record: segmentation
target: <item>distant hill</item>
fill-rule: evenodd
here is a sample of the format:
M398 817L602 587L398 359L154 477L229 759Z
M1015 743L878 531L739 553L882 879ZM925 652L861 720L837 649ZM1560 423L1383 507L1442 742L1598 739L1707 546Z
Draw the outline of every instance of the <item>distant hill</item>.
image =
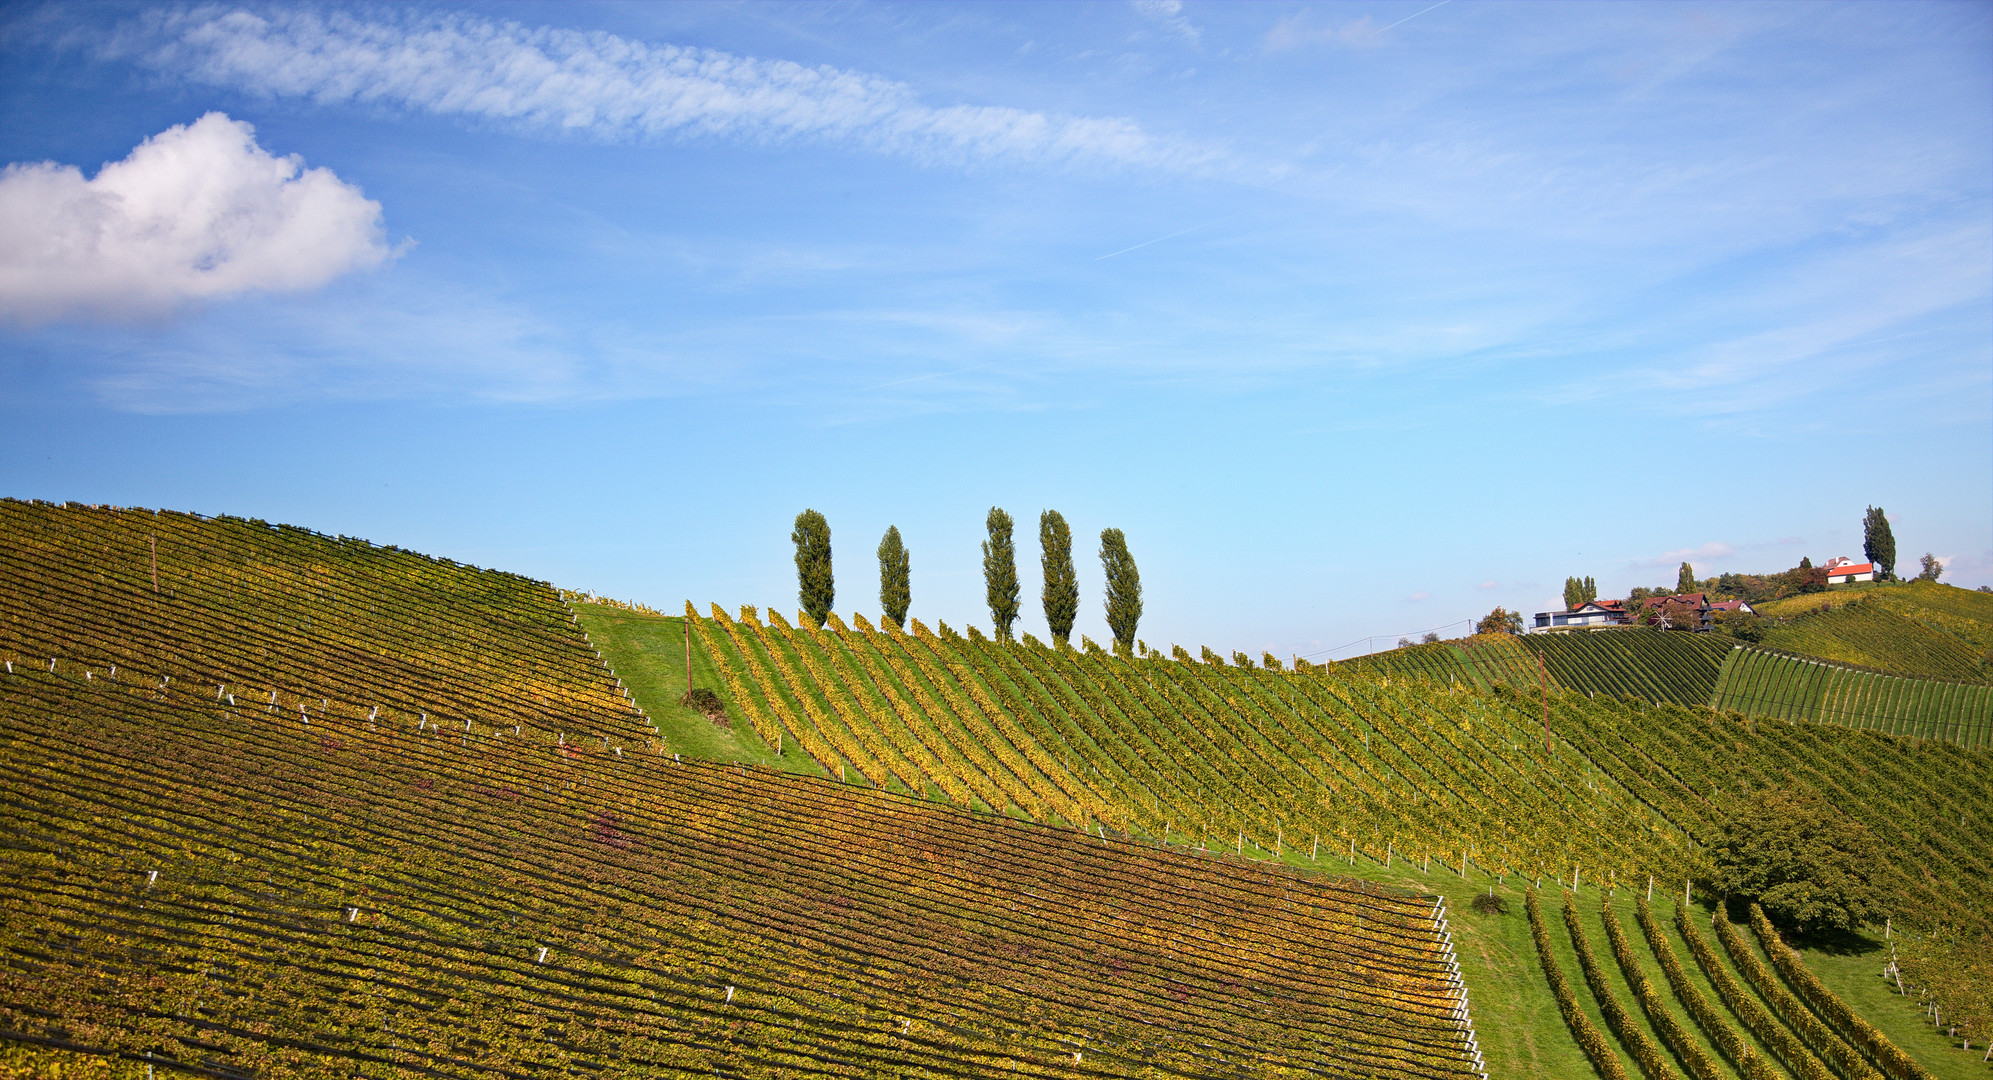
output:
M1726 655L1735 644L1733 639L1636 627L1522 636L1488 635L1406 647L1356 658L1336 666L1352 669L1430 677L1441 683L1462 682L1486 687L1498 683L1529 688L1544 678L1551 686L1589 694L1630 694L1654 703L1708 705Z
M1762 644L1777 649L1904 675L1993 683L1993 595L1932 582L1911 582L1855 587L1786 598L1758 606L1767 623Z

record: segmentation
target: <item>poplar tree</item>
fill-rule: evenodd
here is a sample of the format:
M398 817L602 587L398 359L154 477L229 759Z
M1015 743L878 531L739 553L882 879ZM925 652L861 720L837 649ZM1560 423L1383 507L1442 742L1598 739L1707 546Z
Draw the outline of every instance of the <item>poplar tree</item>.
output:
M813 509L806 509L796 517L791 537L796 546L795 561L799 579L799 600L806 618L816 627L822 627L833 607L834 593L830 529L824 516Z
M1577 577L1567 577L1563 590L1563 601L1567 610L1574 609L1584 603L1583 592L1583 584Z
M1000 642L1012 639L1012 626L1018 614L1020 590L1016 568L1012 517L1000 508L992 507L986 519L989 539L982 544L987 603L991 614L995 635Z
M1056 510L1042 511L1040 520L1041 565L1043 580L1042 604L1050 633L1056 645L1069 646L1079 602L1076 574L1072 556L1071 531L1063 516Z
M889 526L877 549L880 568L880 601L884 618L895 627L903 627L910 604L910 557L897 526Z
M1598 594L1597 586L1594 578L1588 576L1583 579L1583 600L1587 602L1596 601Z
M1100 534L1100 556L1106 581L1106 620L1114 639L1115 651L1123 655L1131 655L1138 623L1142 612L1141 588L1138 570L1128 549L1123 530L1109 527Z
M1863 520L1864 550L1866 558L1878 567L1877 580L1893 579L1896 559L1896 547L1891 528L1882 508L1869 506Z
M1685 561L1680 564L1675 592L1681 594L1693 592L1699 588L1690 562Z

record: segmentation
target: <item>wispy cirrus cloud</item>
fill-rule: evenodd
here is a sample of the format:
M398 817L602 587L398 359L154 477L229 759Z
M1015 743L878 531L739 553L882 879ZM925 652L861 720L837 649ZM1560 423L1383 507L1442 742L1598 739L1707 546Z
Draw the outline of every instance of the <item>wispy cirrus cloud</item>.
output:
M718 50L643 42L608 33L530 26L457 14L365 17L336 10L202 6L146 15L124 25L100 50L194 82L327 104L371 104L514 125L522 129L579 134L607 141L713 138L772 143L803 139L855 145L877 152L937 163L1021 162L1196 169L1215 162L1218 150L1152 134L1127 118L1062 115L994 105L927 105L908 85L866 72L736 55Z
M1145 19L1169 34L1180 38L1194 45L1201 41L1202 33L1183 13L1181 0L1130 0L1131 6Z

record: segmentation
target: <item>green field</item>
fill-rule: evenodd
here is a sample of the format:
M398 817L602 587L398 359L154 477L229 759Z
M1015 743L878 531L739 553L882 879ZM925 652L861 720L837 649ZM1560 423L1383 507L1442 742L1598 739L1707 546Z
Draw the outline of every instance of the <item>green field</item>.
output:
M546 583L259 522L0 501L0 738L8 843L0 870L0 1075L421 1076L1472 1076L1795 1077L1856 1080L1872 1067L1906 1080L1895 1046L1938 1076L1984 1075L1993 756L1939 739L1735 715L1610 692L1611 673L1644 670L1689 685L1706 644L1637 634L1560 647L1495 638L1422 650L1430 669L1352 664L1290 673L997 642L945 626L793 628L773 611L663 617L564 599ZM1832 992L1801 1002L1751 923L1732 925L1698 886L1678 920L1698 849L1746 792L1796 780L1827 794L1896 857L1879 868L1910 993L1900 997L1859 944L1805 954ZM1976 1046L1967 1055L1919 1020L1920 992L1934 993ZM685 706L687 641L693 682L725 700L725 726ZM1526 916L1526 889L1540 895L1541 939ZM1568 1024L1546 970L1571 991Z

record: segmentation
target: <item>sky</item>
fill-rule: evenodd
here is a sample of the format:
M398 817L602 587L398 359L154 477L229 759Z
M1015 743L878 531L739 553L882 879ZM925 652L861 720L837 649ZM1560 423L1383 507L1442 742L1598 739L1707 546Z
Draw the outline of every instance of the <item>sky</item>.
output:
M896 525L911 549L913 616L989 629L979 552L991 506L1016 517L1023 630L1044 637L1036 522L1049 507L1072 523L1083 599L1077 632L1107 642L1096 537L1123 528L1141 574L1148 644L1338 658L1433 628L1450 637L1497 605L1528 614L1556 606L1567 575L1594 576L1604 597L1698 573L1767 572L1860 551L1864 509L1885 508L1907 571L1929 550L1960 586L1993 581L1993 4L1024 3L612 4L0 6L0 495L256 517L423 551L655 606L798 607L790 527L805 507L831 523L839 610L878 616L878 539Z

